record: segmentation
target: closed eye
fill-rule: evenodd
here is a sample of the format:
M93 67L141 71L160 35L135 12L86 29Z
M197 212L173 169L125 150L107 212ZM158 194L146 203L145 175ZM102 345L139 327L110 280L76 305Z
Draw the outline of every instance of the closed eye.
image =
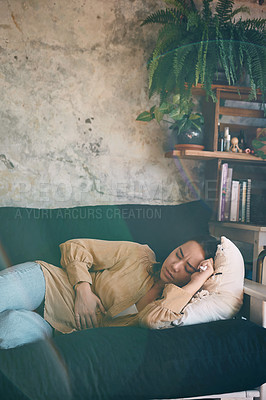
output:
M179 250L181 254L179 255L177 251L176 253L176 257L180 260L182 260L184 256L183 255L182 249L180 248ZM187 267L187 264L185 264L184 267L186 272L191 275L194 271L192 272L189 271ZM189 266L189 263L188 264Z
M191 274L196 271L196 268L194 267L187 261L185 267L186 272L190 274ZM181 255L180 256L177 252L176 255L179 259L185 258L184 257L184 255L181 246L179 249ZM190 267L193 271L188 270L188 267Z
M188 270L186 265L185 264L185 269L188 274L192 275L194 271L190 271Z

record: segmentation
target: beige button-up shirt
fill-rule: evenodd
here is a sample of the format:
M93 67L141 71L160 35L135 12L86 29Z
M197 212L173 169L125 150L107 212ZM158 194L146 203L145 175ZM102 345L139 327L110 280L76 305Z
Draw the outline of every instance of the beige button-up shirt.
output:
M135 303L154 285L154 278L150 273L152 265L156 262L154 252L146 245L124 241L110 241L91 239L73 239L60 245L62 269L42 261L37 261L41 266L45 277L46 287L44 317L58 332L69 333L77 329L74 316L75 285L79 282L90 282L92 291L100 298L107 311L106 315L98 314L99 326L138 325L153 328L163 328L170 327L172 321L178 319L181 311L191 298L190 294L181 288L171 284L166 284L161 298L149 304L139 313L123 317L112 318Z

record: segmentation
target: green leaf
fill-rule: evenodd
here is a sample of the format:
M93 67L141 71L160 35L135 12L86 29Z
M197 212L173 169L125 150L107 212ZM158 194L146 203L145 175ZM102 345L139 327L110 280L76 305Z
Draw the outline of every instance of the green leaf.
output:
M192 120L196 120L201 118L201 115L199 114L194 113L190 115L189 119Z
M154 118L150 112L146 111L142 112L141 115L140 113L136 119L137 121L141 121L148 122L152 120L153 118L154 120Z
M148 16L141 24L141 26L151 23L167 24L170 22L174 23L176 20L176 19L180 17L180 13L177 10L173 9L167 9L165 10L160 10Z
M183 118L183 115L181 114L179 109L174 109L173 111L169 113L169 117L175 120L179 120Z
M156 108L154 112L155 118L158 123L163 119L164 113L163 113L158 109L160 108Z
M191 125L195 127L201 132L202 131L202 127L201 124L197 124L195 121L191 121Z
M246 13L250 14L250 10L249 8L245 6L240 6L242 7L237 8L233 11L231 15L231 19L236 15L239 13Z
M182 120L180 124L179 125L179 133L183 130L187 129L187 120Z
M168 114L172 111L173 107L173 105L165 102L164 102L160 105L159 110L160 112L164 114Z
M254 139L252 142L252 147L253 145L254 149L259 149L263 147L264 145L265 147L265 143L261 142L260 140Z
M180 94L176 94L178 95L174 95L173 98L173 104L179 104L180 100Z

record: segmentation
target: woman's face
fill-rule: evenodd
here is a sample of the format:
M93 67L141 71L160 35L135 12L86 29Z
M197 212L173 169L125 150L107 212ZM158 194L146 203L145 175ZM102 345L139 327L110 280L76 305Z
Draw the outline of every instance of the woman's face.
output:
M172 283L178 286L184 286L190 281L192 273L196 272L198 266L202 260L206 257L202 248L197 242L193 241L188 241L171 252L164 262L161 269L160 275L160 279L165 283Z

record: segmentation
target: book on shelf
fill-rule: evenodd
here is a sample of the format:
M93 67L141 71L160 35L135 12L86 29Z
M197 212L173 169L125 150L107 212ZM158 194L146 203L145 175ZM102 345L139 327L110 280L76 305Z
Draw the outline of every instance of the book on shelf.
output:
M249 223L251 222L250 214L251 196L251 180L249 177L247 180L247 190L246 207L246 222Z
M232 180L231 196L230 205L230 221L235 222L237 222L238 221L239 205L240 185L238 180L237 180Z
M240 189L239 208L239 218L238 216L239 222L246 222L246 201L247 185L247 181L245 180L240 180Z
M220 186L218 202L218 217L217 215L218 221L223 221L224 219L225 204L226 190L227 179L228 167L228 163L223 163L221 167L220 182Z
M231 196L232 178L233 169L228 167L227 173L226 187L225 200L224 212L224 216L223 220L225 221L229 221L230 215L230 204Z
M244 179L234 179L233 174L233 168L229 168L227 163L223 163L221 169L220 179L219 186L218 209L217 221L227 221L247 223L251 223L251 185L252 183L250 178Z

